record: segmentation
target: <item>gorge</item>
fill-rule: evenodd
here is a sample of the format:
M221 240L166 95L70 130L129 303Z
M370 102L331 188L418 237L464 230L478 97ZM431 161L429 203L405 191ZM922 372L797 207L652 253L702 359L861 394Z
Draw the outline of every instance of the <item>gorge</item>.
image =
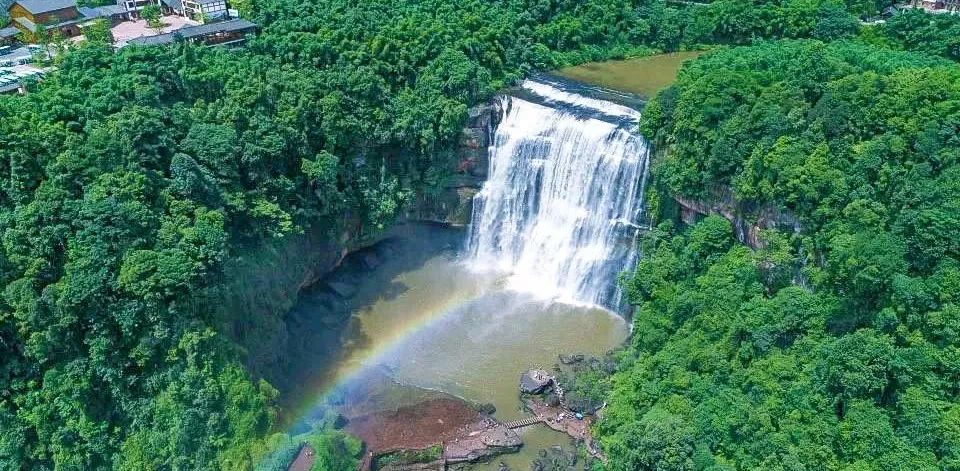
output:
M84 32L77 42L0 12L0 42L27 43L28 59L48 71L0 100L0 470L288 470L298 452L314 460L293 470L353 471L362 463L385 467L426 460L421 469L533 470L591 466L593 471L960 469L960 47L960 17L935 2L556 0L228 0L230 13L259 26L241 43L209 47L186 40L167 45L115 47L110 18L61 25ZM607 101L639 110L625 94L574 85L550 74L643 95L639 133L653 145L646 186L643 142L616 131L635 119ZM2 4L60 5L101 11L103 1L0 0ZM596 446L571 449L568 439L588 435ZM619 158L620 149L636 149L639 159ZM575 160L572 149L598 150Z
M320 321L327 328L342 321L338 339L302 343L291 355L303 359L293 371L299 419L309 422L333 409L348 420L347 429L359 434L377 453L406 442L415 449L456 435L455 429L470 424L459 412L432 418L435 411L461 399L470 404L492 404L497 421L506 422L528 416L517 392L517 378L530 367L550 368L558 363L558 356L573 353L601 356L622 343L628 332L616 277L637 262L635 239L646 223L643 200L649 156L647 143L635 130L640 113L633 108L587 96L587 87L544 77L525 81L510 93L498 96L489 110L498 113L486 136L489 167L481 190L475 195L468 229L412 221L394 230L384 241L349 255L339 267L305 292L290 314L301 331ZM501 457L477 469L497 469L501 460L515 469L527 469L540 450L566 443L570 439L536 424L519 430L524 446L519 453ZM405 442L378 433L400 416L419 421L424 415L447 426L421 424L433 437L412 436ZM327 364L318 359L337 358Z

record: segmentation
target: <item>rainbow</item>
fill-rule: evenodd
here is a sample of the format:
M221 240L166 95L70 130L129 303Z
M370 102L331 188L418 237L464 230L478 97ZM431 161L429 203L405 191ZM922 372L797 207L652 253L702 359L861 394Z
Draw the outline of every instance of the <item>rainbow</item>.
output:
M309 390L313 392L302 399L297 407L286 414L290 425L301 424L323 405L333 392L361 376L371 368L379 364L405 342L409 338L447 316L466 307L479 298L485 290L475 292L461 293L422 307L413 315L404 317L399 323L392 325L389 333L374 338L371 347L352 349L350 344L345 346L344 356L322 374L312 380Z

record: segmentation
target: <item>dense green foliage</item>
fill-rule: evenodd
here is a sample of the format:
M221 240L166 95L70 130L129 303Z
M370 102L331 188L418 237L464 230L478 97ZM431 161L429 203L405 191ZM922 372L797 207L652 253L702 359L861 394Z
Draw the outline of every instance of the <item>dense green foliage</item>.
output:
M341 431L334 430L329 426L322 426L312 432L292 437L281 435L272 437L270 445L272 452L256 464L255 471L286 471L303 447L309 445L314 461L311 471L352 470L356 469L362 453L362 445L359 440Z
M960 70L954 64L924 56L844 42L782 41L710 53L682 71L677 83L648 106L642 127L662 146L655 177L665 192L706 200L725 201L750 222L761 208L775 207L783 232L764 231L757 251L735 241L730 221L714 215L683 232L666 221L646 239L647 255L626 285L638 307L633 338L622 371L615 376L611 404L599 429L615 470L757 469L958 469L960 465L960 340L960 103Z
M179 43L169 47L112 49L103 23L90 27L88 42L59 57L56 70L26 96L0 96L0 465L1 469L249 469L271 449L289 449L293 439L274 434L276 390L243 367L262 320L213 317L230 287L223 279L225 266L242 255L279 244L306 231L361 237L385 228L420 191L441 184L452 165L449 145L457 136L469 106L533 69L709 43L748 43L754 39L815 36L830 39L855 35L858 16L872 14L880 5L870 2L720 0L708 6L670 6L656 1L574 0L354 1L250 0L233 4L262 25L261 35L244 49L215 49ZM906 55L885 66L886 57L851 47L831 52L840 57L821 64L811 51L798 76L820 81L798 95L769 84L766 64L745 63L728 79L715 75L709 92L725 91L738 98L741 77L772 102L766 127L798 132L819 96L835 97L823 105L843 112L822 129L827 143L868 156L861 175L845 174L847 191L863 187L861 200L879 202L851 206L848 226L827 227L810 192L826 184L802 175L792 191L762 186L762 173L740 172L729 156L717 158L724 170L715 179L733 178L748 197L781 199L811 219L811 253L834 254L830 266L810 275L835 293L848 283L872 297L851 316L831 320L849 330L868 323L876 309L892 306L892 286L914 291L908 302L938 302L925 286L929 276L951 276L938 260L957 251L944 240L953 228L948 207L890 211L891 202L946 197L919 191L948 191L922 182L923 172L940 172L952 157L943 151L948 110L918 104L945 101L908 87L917 97L902 96L917 114L892 114L890 137L873 129L849 144L829 132L860 126L852 113L877 112L863 105L867 92L956 78L943 68L911 73L917 59ZM911 50L954 26L950 19L932 26L916 19L901 29L872 30L869 40ZM893 171L881 166L885 153L910 153L912 144L933 161L908 161ZM889 251L862 260L854 256L865 245L887 246L869 234L882 230L895 242ZM335 435L322 435L333 459L350 459L353 443ZM710 148L745 146L760 134L725 138L719 133ZM780 159L792 163L806 144L785 136ZM665 97L659 101L661 126L673 128L675 109ZM938 225L933 232L910 233L909 221ZM704 92L707 106L719 103L703 124L726 106L720 98ZM927 133L919 145L899 134L909 128ZM956 45L944 39L936 53L956 58ZM878 187L875 183L902 184L913 178L916 189ZM653 418L651 427L680 427L677 421ZM920 254L921 267L902 262L903 254ZM680 91L706 69L688 71ZM838 190L829 207L841 208L843 191ZM707 181L678 175L677 185ZM873 280L902 272L902 282ZM822 75L828 64L838 66L838 76ZM749 168L766 171L761 154ZM814 169L836 170L817 160ZM885 76L902 64L907 71Z
M180 43L166 48L127 48L115 53L102 26L85 44L60 57L57 70L29 95L0 97L0 285L4 286L0 314L0 464L7 469L237 469L250 467L268 447L263 438L275 425L274 388L249 377L242 367L244 348L257 339L258 319L211 319L223 291L220 275L227 260L309 229L339 236L345 228L359 235L384 228L419 189L439 184L450 165L447 144L458 134L468 106L531 69L646 50L631 32L638 15L637 5L609 0L585 2L509 1L238 2L237 6L263 24L262 35L244 50L209 49ZM231 323L231 336L216 329Z
M920 51L930 54L935 54L955 60L960 60L960 18L955 15L930 15L918 10L912 10L894 16L875 31L868 29L862 34L867 38L872 39L876 36L881 44L898 46L910 50Z

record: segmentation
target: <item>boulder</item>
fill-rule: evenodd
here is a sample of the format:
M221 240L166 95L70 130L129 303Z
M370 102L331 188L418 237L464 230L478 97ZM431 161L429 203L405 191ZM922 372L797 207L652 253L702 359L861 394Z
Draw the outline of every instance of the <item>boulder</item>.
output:
M593 459L589 457L581 461L580 457L575 449L571 450L566 450L560 446L552 446L547 449L541 449L538 457L531 464L531 469L535 471L574 471L594 469L593 464Z
M537 369L532 369L522 375L520 381L520 389L523 394L539 394L543 392L551 386L553 382L552 377L545 371Z
M502 424L491 421L491 425L484 429L477 431L465 436L460 436L460 438L452 443L447 442L443 452L448 465L459 463L487 460L494 456L505 453L512 453L518 451L523 444L516 432L506 427Z
M500 424L499 424L480 433L479 437L484 445L491 449L518 449L523 444L518 434L514 431Z
M569 365L576 363L582 362L586 357L582 354L576 354L568 355L560 354L559 359L562 364Z

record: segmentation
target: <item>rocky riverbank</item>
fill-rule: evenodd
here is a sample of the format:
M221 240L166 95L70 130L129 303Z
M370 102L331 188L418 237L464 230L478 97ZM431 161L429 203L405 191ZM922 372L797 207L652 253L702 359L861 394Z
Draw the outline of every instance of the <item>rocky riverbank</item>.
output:
M360 470L408 471L421 470L445 470L456 464L480 461L505 453L516 452L522 445L522 441L516 432L494 418L490 405L474 404L449 394L397 383L384 372L374 372L340 394L350 399L335 407L343 419L343 429L361 439L365 445L365 457Z
M494 459L497 455L516 452L524 445L521 430L527 427L547 427L570 437L572 444L566 451L559 445L543 450L533 463L533 469L580 469L594 459L606 460L589 431L595 417L571 409L564 401L564 393L557 377L543 370L533 369L521 375L519 389L529 417L509 422L498 421L491 410L436 391L421 390L422 399L407 403L395 396L398 388L407 388L406 394L419 389L392 383L384 375L380 381L368 380L349 392L352 404L364 404L359 408L340 408L346 422L344 429L364 441L367 450L360 471L437 471L469 469L469 464ZM561 358L563 363L584 361L582 356L566 356ZM378 408L378 404L383 405L392 404L396 407ZM509 470L506 464L500 464L500 470ZM383 391L394 387L393 393Z

